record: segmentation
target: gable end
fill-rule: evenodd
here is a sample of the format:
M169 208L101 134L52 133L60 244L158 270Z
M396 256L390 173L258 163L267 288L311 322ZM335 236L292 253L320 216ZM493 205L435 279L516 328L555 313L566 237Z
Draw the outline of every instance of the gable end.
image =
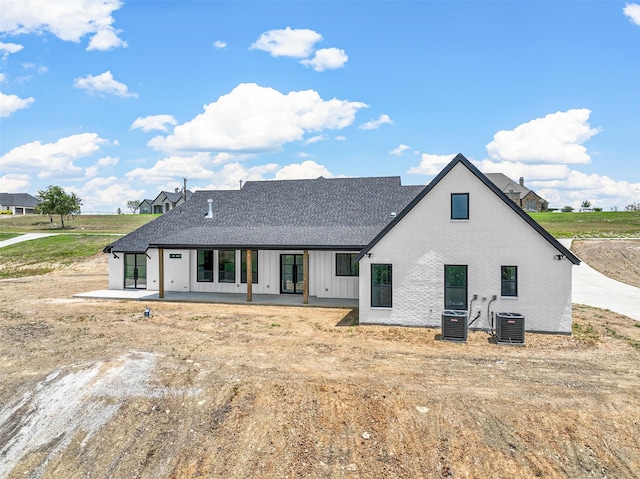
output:
M357 258L358 262L363 257L406 215L459 163L461 163L506 204L565 257L575 265L580 264L580 260L569 250L566 248L518 206L490 180L481 172L467 159L463 155L459 153L398 215L360 252Z

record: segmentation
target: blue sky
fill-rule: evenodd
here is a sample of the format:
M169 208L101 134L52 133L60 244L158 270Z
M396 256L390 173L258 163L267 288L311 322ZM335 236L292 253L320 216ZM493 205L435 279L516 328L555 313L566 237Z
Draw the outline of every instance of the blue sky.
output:
M401 176L403 184L427 184L456 153L462 153L484 172L502 172L516 180L524 176L526 185L548 200L551 207L578 206L586 200L607 210L640 201L640 4L614 1L451 1L251 2L119 0L0 0L0 191L33 193L55 184L83 198L83 213L126 211L127 200L153 198L162 190L174 191L186 176L189 190L238 188L241 180L360 176Z

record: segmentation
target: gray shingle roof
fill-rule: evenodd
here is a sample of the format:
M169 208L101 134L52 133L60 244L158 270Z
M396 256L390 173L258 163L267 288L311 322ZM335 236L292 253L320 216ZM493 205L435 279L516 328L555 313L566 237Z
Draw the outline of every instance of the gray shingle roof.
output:
M39 202L38 199L27 193L0 193L0 205L5 206L14 206L34 208Z
M530 189L524 186L521 186L518 182L511 179L502 173L486 173L485 176L496 185L499 189L505 193L509 193L510 190L520 193L520 197L523 198L529 193Z
M322 178L311 180L249 181L239 190L196 191L189 201L108 246L104 251L127 252L144 252L149 246L166 247L258 247L263 249L292 247L360 249L370 242L393 218L391 212L400 212L424 187L420 186L402 186L399 177L339 178L328 179ZM205 218L208 211L208 199L213 199L213 218Z

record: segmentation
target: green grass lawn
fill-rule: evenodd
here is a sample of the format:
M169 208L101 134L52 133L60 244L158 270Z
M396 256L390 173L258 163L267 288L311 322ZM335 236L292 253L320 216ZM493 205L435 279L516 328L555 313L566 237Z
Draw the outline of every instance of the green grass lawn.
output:
M104 247L115 239L112 235L84 234L61 234L53 236L37 239L0 248L0 278L12 278L44 274L53 270L58 265L67 265L97 254L101 254Z
M19 236L19 233L6 233L2 232L1 234L0 232L0 241L2 241L13 238L14 237Z
M560 238L576 237L581 238L611 238L615 237L626 238L640 238L640 211L607 212L559 213L555 212L533 213L529 215L554 236Z
M161 215L139 214L128 214L126 215L79 215L74 218L64 218L65 230L61 229L60 217L54 215L52 223L48 215L23 215L15 216L3 215L0 219L0 234L15 233L50 232L87 233L91 232L117 234L127 234Z

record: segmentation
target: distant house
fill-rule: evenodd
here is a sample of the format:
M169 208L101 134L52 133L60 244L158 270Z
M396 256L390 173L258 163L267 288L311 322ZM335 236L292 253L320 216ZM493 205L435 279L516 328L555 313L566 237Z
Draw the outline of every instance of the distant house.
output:
M149 199L145 199L140 203L139 210L139 214L151 214L153 210L152 206L153 200Z
M27 193L0 193L0 211L10 211L15 215L35 214L35 208L39 202L39 200L33 196Z
M238 190L197 191L191 200L108 245L104 251L109 254L109 289L155 289L163 299L165 291L199 293L205 301L208 295L219 293L251 294L280 295L301 294L300 304L306 303L309 297L359 299L359 323L438 327L444 310L465 310L474 326L483 329L493 328L494 315L518 312L526 317L528 331L571 333L571 293L572 267L581 261L547 232L463 156L459 155L426 186L402 186L399 177L377 178L322 178L303 180L248 181Z
M181 190L177 187L174 192L162 191L160 193L150 204L151 210L147 213L161 214L166 213L190 199L193 194L190 190ZM142 208L141 208L139 213L143 213Z
M491 181L516 204L526 211L546 211L548 208L548 202L533 191L524 186L524 178L520 177L518 182L516 182L505 175L501 173L487 173L485 176Z

